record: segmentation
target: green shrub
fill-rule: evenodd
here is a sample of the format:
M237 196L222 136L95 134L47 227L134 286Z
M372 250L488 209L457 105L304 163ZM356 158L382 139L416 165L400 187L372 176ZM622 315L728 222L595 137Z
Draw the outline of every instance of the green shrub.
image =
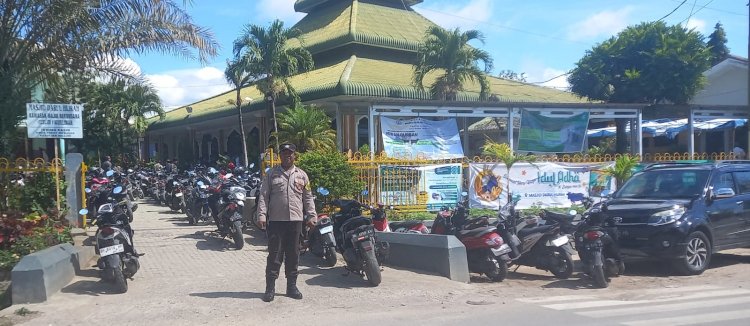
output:
M347 161L347 157L343 154L333 151L310 151L300 155L296 165L305 171L310 179L311 188L314 192L318 187L324 187L330 191L329 198L351 198L360 193L364 186L363 182L359 181L355 170Z
M56 200L55 176L51 173L34 173L32 174L27 174L24 179L25 185L21 186L13 185L7 182L4 188L7 201L3 202L0 210L5 211L18 211L27 213L36 212L41 214L52 212L55 217L57 216L55 198ZM65 184L62 178L60 180L61 208L64 206Z

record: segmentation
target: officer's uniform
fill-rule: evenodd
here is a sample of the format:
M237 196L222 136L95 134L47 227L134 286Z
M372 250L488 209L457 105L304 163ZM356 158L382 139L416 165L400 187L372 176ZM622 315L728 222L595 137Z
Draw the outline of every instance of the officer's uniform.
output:
M285 261L285 275L287 279L287 286L295 285L298 274L299 246L299 238L302 232L303 224L306 215L314 222L316 218L315 207L308 177L304 171L293 165L288 171L279 165L268 171L261 185L258 204L258 221L268 221L268 253L266 272L267 285L276 281L279 275L281 264ZM292 146L293 151L297 149ZM285 145L281 145L283 150Z

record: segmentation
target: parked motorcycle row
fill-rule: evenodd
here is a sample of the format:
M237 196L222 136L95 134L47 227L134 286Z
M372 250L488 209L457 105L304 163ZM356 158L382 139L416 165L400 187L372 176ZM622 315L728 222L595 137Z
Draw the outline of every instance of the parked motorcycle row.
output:
M454 235L465 245L470 272L481 274L496 282L505 280L510 266L529 266L548 271L558 278L565 279L572 275L574 267L572 255L577 251L585 273L597 287L607 287L610 278L620 275L625 271L617 243L616 221L601 218L597 205L590 198L583 201L587 210L582 215L575 211L565 214L545 211L534 219L523 219L515 209L516 200L509 200L498 213L496 222L491 223L489 217L468 218L468 197L465 191L456 207L452 209L445 207L438 212L431 228L421 221L389 222L386 211L392 207L366 205L354 200L336 199L328 202L329 191L321 187L317 190L318 200L336 208L336 214L319 214L316 225L306 226L300 241L302 250L321 258L324 266L336 266L339 253L344 259L346 271L367 279L375 287L381 282L381 265L388 255L389 243L376 241L375 231L426 234ZM251 172L252 164L249 169L239 168L226 172L210 167L199 166L178 174L144 169L121 172L92 168L86 178L87 207L80 211L96 228L96 251L101 257L97 263L103 279L112 282L120 292L127 292L127 281L139 270L138 254L133 245L133 232L130 226L137 206L133 200L148 197L173 211L184 213L189 225L216 224L221 238L231 238L237 251L244 247L243 231L252 225L258 226L256 207L261 180L259 171ZM369 211L369 216L364 216L363 211ZM245 207L252 199L255 203Z

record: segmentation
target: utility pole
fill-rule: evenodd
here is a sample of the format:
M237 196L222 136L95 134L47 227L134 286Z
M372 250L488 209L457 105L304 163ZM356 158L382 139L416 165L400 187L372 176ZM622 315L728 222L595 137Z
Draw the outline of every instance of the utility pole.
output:
M748 7L748 47L747 57L748 61L747 74L747 87L746 100L748 116L748 120L750 121L750 1L746 6ZM746 127L748 128L747 143L747 148L744 150L748 150L750 153L750 127Z

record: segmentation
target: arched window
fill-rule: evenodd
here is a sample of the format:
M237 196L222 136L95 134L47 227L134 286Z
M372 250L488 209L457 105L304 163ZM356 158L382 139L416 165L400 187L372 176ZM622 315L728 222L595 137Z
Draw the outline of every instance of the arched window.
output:
M228 137L226 146L228 155L231 160L234 161L239 158L243 155L242 144L242 140L241 136L237 131L233 130Z
M357 149L361 148L364 144L369 146L369 119L366 117L362 117L357 124Z

